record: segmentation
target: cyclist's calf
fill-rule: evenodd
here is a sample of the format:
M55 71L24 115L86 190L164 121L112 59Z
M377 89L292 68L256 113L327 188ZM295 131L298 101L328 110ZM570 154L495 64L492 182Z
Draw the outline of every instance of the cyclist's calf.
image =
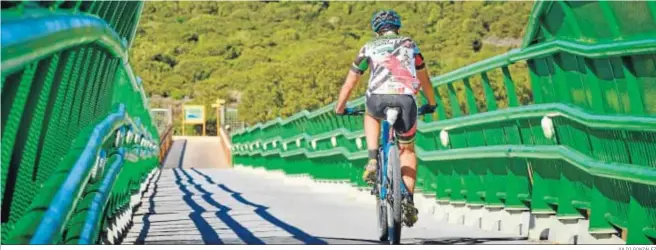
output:
M415 154L415 147L414 143L399 143L399 150L401 155L405 154L403 153L408 153Z
M415 150L414 143L410 143L406 144L400 143L399 145L401 169L402 176L407 189L410 193L414 193L416 174L417 160Z

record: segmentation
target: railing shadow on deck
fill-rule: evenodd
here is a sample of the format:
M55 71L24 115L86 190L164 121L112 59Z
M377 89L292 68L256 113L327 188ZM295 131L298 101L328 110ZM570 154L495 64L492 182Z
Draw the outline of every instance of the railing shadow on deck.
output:
M184 193L182 198L192 211L189 216L198 231L200 232L203 244L231 244L219 237L221 237L202 214L208 211L191 198L198 195L188 189L192 187L201 193L200 197L208 204L214 207L218 210L214 215L220 220L246 244L261 245L266 243L263 240L257 237L248 229L238 222L229 214L232 208L226 206L215 200L212 196L213 193L207 191L189 174L187 169L182 168L187 144L187 140L176 140L173 144L182 143L181 149L179 154L168 154L166 161L173 161L178 165L172 169L175 176L175 183L178 189ZM326 242L303 231L283 221L272 215L267 211L268 207L251 202L242 197L240 193L234 191L223 184L218 184L207 175L196 169L191 170L204 177L209 184L216 185L241 203L254 208L255 213L265 220L292 235L292 238L296 239L306 244L327 244ZM155 213L155 205L154 198L157 193L158 186L155 182L154 190L152 194L149 198L150 207L148 213L143 216L143 226L134 244L145 244L151 227L150 216ZM199 242L192 242L184 244L199 244ZM177 159L170 158L178 156Z
M413 244L426 245L462 245L481 244L491 242L501 242L499 244L508 244L508 242L517 241L526 241L529 237L481 237L477 238L463 237L451 237L447 238L442 238L420 239L415 239L417 242ZM488 243L491 244L496 244L494 243Z
M274 225L282 229L292 235L296 239L306 244L327 244L327 242L311 235L294 226L287 223L277 218L267 211L269 207L254 203L244 198L240 193L233 190L223 184L218 184L208 175L195 168L192 168L192 172L193 171L200 175L204 177L207 182L211 184L216 185L220 188L226 192L231 194L234 199L241 203L255 208L255 213L265 220Z
M154 180L153 185L153 191L151 195L148 200L150 206L149 207L148 213L146 213L143 217L142 222L143 220L143 226L139 234L135 244L144 244L144 241L147 234L149 230L151 225L150 218L154 213L155 215L155 206L154 197L156 196L158 187L158 182L161 176L160 172L157 177L158 178Z
M510 242L517 242L517 244L524 244L528 237L480 237L476 238L464 237L444 237L442 238L418 238L402 239L401 244L418 245L460 245L483 244L485 243L490 244L501 244L506 245ZM370 239L351 238L333 237L317 237L328 242L331 244L348 245L377 244L387 244L389 243Z

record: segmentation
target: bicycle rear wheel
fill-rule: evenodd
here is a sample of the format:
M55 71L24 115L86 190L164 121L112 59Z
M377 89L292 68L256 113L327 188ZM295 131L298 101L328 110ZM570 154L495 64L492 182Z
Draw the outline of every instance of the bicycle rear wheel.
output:
M401 185L402 179L401 174L399 152L396 146L392 145L388 152L388 159L387 174L390 186L388 192L391 192L391 199L387 199L388 224L391 244L400 244L402 224L401 192Z

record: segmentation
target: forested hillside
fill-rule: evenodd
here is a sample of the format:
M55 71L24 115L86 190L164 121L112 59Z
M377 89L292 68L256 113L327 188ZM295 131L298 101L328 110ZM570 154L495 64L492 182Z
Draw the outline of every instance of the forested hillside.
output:
M533 3L527 2L352 2L167 2L147 1L131 52L131 62L137 74L143 79L148 95L152 96L151 106L178 104L182 101L197 104L209 104L221 97L238 106L241 119L251 124L264 121L280 116L288 116L303 109L314 109L335 101L339 90L351 63L360 47L373 36L368 24L373 11L384 8L394 8L403 17L402 33L415 39L426 59L431 75L435 76L518 47ZM365 74L356 97L364 91Z

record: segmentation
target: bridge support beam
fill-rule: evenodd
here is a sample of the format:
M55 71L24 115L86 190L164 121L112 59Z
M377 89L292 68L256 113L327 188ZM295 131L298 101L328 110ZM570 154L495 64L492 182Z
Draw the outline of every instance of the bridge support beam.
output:
M587 226L582 232L580 224L583 221L581 217L557 217L552 221L548 241L564 244L578 244L578 239L580 234L586 232Z
M484 214L482 218L481 224L481 228L485 230L492 231L502 231L502 222L504 214L503 207L499 206L492 206L490 207L486 206Z
M482 222L483 218L488 215L486 210L482 204L479 205L467 205L466 208L466 212L464 216L464 225L477 228L481 228L483 227Z
M503 232L520 236L526 236L529 234L530 214L529 210L523 209L515 209L505 208L502 213L501 220L501 231Z
M446 219L448 223L455 224L464 225L465 219L465 214L467 214L468 210L469 210L465 202L456 202L454 203L450 203L447 207Z
M528 234L529 239L534 240L548 240L553 233L553 226L557 220L553 212L537 213L533 212L530 217L530 226Z
M601 231L589 232L589 220L580 220L578 224L578 231L577 244L606 244L623 245L627 243L619 236L615 230L610 231Z
M414 199L415 207L420 211L428 211L434 218L438 218L439 208L440 205L436 199L434 194L427 194L416 192L415 191Z
M438 200L434 206L433 217L438 220L443 222L447 222L448 220L448 212L450 207L448 201L440 201Z

